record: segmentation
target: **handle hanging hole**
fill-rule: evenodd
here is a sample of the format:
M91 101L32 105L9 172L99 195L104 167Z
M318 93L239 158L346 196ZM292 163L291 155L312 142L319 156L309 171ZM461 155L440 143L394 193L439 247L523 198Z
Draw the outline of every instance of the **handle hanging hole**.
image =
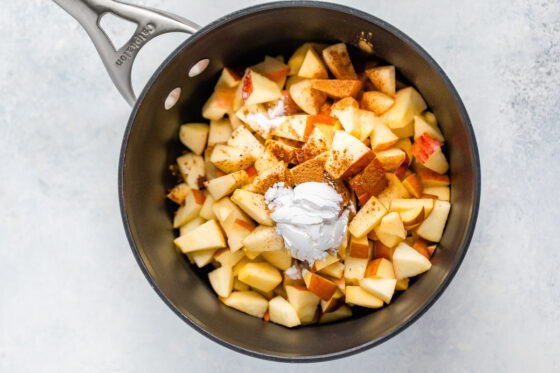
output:
M176 87L178 88L173 89L168 95L165 100L164 105L165 110L169 110L174 107L178 100L179 100L181 92L181 87Z
M188 75L190 77L194 77L200 75L208 66L210 62L211 61L207 58L200 60L193 65L189 70Z

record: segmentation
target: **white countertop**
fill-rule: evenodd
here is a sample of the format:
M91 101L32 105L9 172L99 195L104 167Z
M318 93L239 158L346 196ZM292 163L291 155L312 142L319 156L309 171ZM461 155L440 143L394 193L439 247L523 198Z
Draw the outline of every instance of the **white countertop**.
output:
M344 359L324 363L292 365L259 360L235 353L201 336L172 313L149 286L132 255L122 227L117 197L117 167L121 138L130 109L112 85L90 41L77 23L50 1L5 1L0 12L2 29L0 56L0 266L0 372L85 372L279 372L292 371L311 372L400 371L469 372L559 371L560 320L560 209L555 190L560 182L560 4L555 1L419 1L341 1L392 23L421 44L445 70L462 96L476 130L482 165L482 200L477 228L469 252L459 272L439 301L420 319L398 336L371 350ZM135 2L181 14L201 24L258 1L215 1L144 0ZM184 36L169 37L141 57L141 66L134 74L140 82Z

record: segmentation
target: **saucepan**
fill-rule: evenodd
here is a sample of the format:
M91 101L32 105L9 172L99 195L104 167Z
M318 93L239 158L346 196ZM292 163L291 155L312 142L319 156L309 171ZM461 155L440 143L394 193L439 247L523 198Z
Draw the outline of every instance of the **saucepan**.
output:
M455 88L437 63L413 40L383 20L352 8L323 2L297 1L277 2L258 5L232 13L202 28L183 18L160 11L110 0L54 0L84 26L95 45L112 79L123 96L133 107L124 136L119 164L119 196L123 222L133 253L150 284L168 306L185 322L207 337L234 350L257 357L281 361L306 362L338 358L371 348L394 336L417 320L439 297L455 275L466 253L475 227L480 197L480 168L475 136L465 108ZM401 294L387 307L369 312L358 313L350 319L336 323L290 329L260 320L224 306L210 288L205 271L196 269L173 246L172 205L163 198L175 181L168 168L182 151L177 135L180 123L201 121L201 106L211 93L220 70L225 66L249 66L266 54L286 56L305 41L343 42L355 49L373 53L398 68L403 77L418 89L438 118L447 143L447 154L450 164L452 208L442 240L432 259L432 269L412 282L409 290ZM136 100L130 82L131 67L138 51L153 38L166 32L184 32L192 35L162 62ZM116 49L99 26L99 19L108 12L138 24L135 33L123 47Z

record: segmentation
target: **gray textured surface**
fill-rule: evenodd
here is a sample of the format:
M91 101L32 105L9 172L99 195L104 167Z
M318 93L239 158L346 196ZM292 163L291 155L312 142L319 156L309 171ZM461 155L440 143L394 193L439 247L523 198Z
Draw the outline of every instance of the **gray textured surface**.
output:
M450 76L468 108L478 139L482 163L483 191L479 223L471 248L456 278L438 302L412 327L375 349L342 360L299 366L262 361L231 352L194 332L170 311L148 285L132 256L124 236L118 208L116 178L119 147L129 109L112 86L91 44L77 24L48 0L4 1L0 17L3 28L0 53L0 209L0 371L61 371L100 372L186 371L215 372L264 370L268 372L411 371L559 371L560 318L559 231L560 214L555 189L559 182L560 46L560 4L555 1L409 1L343 2L381 17L403 30L428 50ZM256 1L212 1L142 0L144 4L176 12L203 24ZM170 39L143 56L142 67L135 72L140 82L179 39Z

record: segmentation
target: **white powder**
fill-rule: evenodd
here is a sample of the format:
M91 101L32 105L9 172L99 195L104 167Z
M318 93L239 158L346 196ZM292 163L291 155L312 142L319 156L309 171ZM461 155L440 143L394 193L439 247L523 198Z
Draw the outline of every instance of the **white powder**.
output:
M246 120L256 124L266 133L279 126L285 121L285 117L279 117L271 118L267 113L258 112L254 113L251 113L246 116Z
M269 215L276 224L276 231L283 237L285 245L291 252L293 257L302 261L307 261L311 266L317 260L325 259L329 252L339 247L342 242L346 237L349 214L349 209L342 210L342 196L332 187L326 183L310 182L302 183L293 188L285 187L284 183L280 182L269 188L265 195L265 199L269 209L274 211Z
M268 114L270 118L274 118L282 116L284 116L285 108L286 108L285 104L286 96L283 95L278 101L276 105L272 108L268 110Z

